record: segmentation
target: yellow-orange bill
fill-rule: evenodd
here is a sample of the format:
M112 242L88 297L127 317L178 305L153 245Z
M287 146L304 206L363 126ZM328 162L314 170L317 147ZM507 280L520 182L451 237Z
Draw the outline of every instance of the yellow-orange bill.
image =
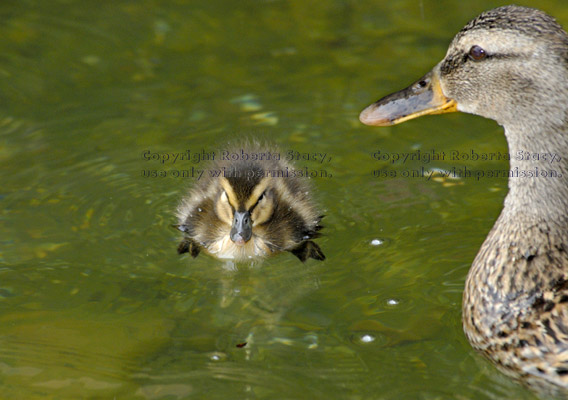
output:
M361 113L359 118L361 122L367 125L378 126L387 126L397 124L423 115L434 114L438 114L458 111L456 100L450 99L443 95L437 72L432 71L410 86L400 91L386 96L364 109Z

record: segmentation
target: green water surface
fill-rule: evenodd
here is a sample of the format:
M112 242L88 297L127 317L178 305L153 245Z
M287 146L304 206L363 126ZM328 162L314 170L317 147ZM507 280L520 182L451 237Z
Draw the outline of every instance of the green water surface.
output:
M473 154L508 151L499 125L470 115L432 116L391 128L370 128L358 123L358 113L371 102L418 79L443 57L450 39L472 16L503 3L491 0L308 1L300 0L184 0L160 1L24 0L0 3L0 399L533 399L535 395L502 375L470 348L461 329L461 296L468 267L500 211L507 181L497 178L428 179L420 174L465 167L477 170L508 169L507 160L479 161ZM311 260L303 264L290 254L280 254L261 264L232 266L202 254L195 259L175 253L180 236L171 226L178 201L196 179L175 174L206 166L203 162L162 160L169 153L211 154L245 138L265 140L302 157L295 164L318 174L311 180L315 198L324 213L325 236L317 240L328 258L323 263ZM544 0L537 5L568 25L568 8L563 0ZM393 160L395 153L447 154L444 160ZM327 155L324 163L302 159L314 153Z

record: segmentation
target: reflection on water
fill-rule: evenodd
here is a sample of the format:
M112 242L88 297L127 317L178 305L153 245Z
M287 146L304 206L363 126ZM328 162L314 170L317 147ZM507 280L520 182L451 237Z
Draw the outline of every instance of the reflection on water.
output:
M229 1L117 2L25 0L0 4L1 59L0 162L0 398L13 399L137 398L144 399L279 399L349 398L354 399L533 399L532 394L500 374L471 350L462 333L460 319L461 292L468 267L499 212L506 188L504 179L453 182L372 175L385 167L400 172L407 169L448 170L456 164L438 161L402 165L374 159L373 152L506 151L504 138L496 124L466 115L430 119L378 131L361 126L356 118L363 105L403 85L441 58L452 35L481 10L495 6L492 2L410 1L373 2ZM239 265L231 269L206 255L194 259L176 254L178 233L172 226L178 199L195 180L190 177L143 177L145 151L158 154L217 148L242 137L262 139L301 153L325 153L333 158L325 168L332 178L312 178L316 198L326 214L324 236L318 240L328 260L302 264L291 254L282 254L259 265ZM548 1L546 10L566 23L568 18L561 1ZM506 162L460 163L469 167L506 167ZM318 168L317 161L297 160L299 167Z

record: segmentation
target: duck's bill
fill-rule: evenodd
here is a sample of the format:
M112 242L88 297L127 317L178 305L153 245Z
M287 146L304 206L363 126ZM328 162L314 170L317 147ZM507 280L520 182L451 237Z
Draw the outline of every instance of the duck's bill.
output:
M446 97L442 92L438 75L438 72L434 69L412 85L398 92L386 96L364 109L361 113L359 118L361 122L367 125L378 126L387 126L396 124L425 115L432 114L439 114L458 111L456 102L452 99Z

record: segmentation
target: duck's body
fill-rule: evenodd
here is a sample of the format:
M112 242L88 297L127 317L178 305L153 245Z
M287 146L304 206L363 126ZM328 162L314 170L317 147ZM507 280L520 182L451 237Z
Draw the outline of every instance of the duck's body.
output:
M428 74L409 88L379 100L361 113L361 122L372 125L390 125L422 115L460 110L493 119L504 127L511 157L509 189L502 212L474 260L466 281L463 302L463 323L465 332L472 345L495 362L506 372L533 384L551 384L568 388L568 35L553 18L538 10L514 6L506 6L485 12L465 26L454 38L444 59ZM520 158L528 152L541 155ZM553 162L546 154L557 154Z
M292 166L278 157L279 153L254 145L249 144L227 153L238 157L218 160L207 166L204 176L190 191L178 208L177 214L179 223L176 227L186 234L178 248L179 254L188 252L195 258L202 249L217 258L242 261L259 259L281 251L290 251L304 262L309 257L320 260L326 259L319 246L310 240L319 236L321 215L317 211L312 202L309 189L303 178L296 175Z
M567 240L568 222L566 218L550 220L519 212L513 214L503 211L496 224L486 239L473 263L467 278L463 301L463 321L465 333L473 346L498 363L505 371L529 380L536 375L555 384L568 387L568 274Z

